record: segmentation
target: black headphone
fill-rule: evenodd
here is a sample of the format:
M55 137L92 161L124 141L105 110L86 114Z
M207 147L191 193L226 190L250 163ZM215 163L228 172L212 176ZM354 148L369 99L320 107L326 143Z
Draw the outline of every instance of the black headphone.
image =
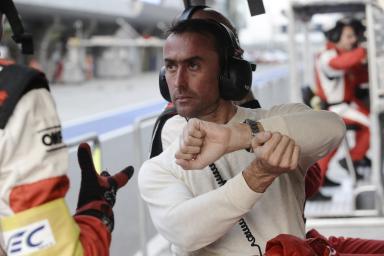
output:
M225 62L224 67L221 71L219 77L219 89L221 98L225 100L232 100L237 101L243 99L249 92L251 88L252 78L252 71L256 70L256 65L249 62L239 57L235 57L235 53L236 49L241 49L237 38L233 32L228 27L221 23L211 20L205 20L217 27L217 31L220 31L229 46L225 54ZM165 76L165 67L162 67L159 73L159 82L160 92L164 99L171 102L171 98ZM203 6L192 6L184 10L178 21L178 22L190 19L195 11L207 8L207 6Z
M203 10L210 7L204 5L194 5L196 6L191 6L187 7L179 17L178 20L179 21L189 20L195 12L199 10Z
M339 41L341 37L342 31L345 25L344 22L340 21L337 21L335 27L325 32L324 33L327 39L332 42L335 43L339 42Z

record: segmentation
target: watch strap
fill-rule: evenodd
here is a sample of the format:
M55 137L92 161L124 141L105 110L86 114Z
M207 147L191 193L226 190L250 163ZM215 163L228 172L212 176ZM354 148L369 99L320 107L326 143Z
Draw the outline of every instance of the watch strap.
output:
M250 128L251 129L251 133L252 137L256 136L256 134L260 132L259 125L260 124L256 121L249 119L245 119L243 123L247 124ZM247 149L245 149L249 152L253 153L253 148L251 147Z

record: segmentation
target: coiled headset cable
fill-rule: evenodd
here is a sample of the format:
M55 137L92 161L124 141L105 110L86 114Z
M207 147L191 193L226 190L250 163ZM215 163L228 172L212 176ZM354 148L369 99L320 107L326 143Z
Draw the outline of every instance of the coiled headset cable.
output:
M260 247L256 242L256 240L245 220L244 218L241 218L238 222L239 225L245 236L245 237L252 247L256 247L259 253L259 256L263 255ZM222 178L222 177L218 169L214 163L211 163L209 166L217 183L219 186L223 186L226 182L226 180ZM188 122L190 118L188 117L184 117L187 122Z
M252 247L256 247L258 251L260 256L264 255L262 254L260 246L256 243L256 240L245 220L244 218L241 218L238 222L248 242L250 242L250 243ZM223 186L226 182L226 180L222 178L222 177L218 169L214 163L213 163L209 165L215 179L219 186Z

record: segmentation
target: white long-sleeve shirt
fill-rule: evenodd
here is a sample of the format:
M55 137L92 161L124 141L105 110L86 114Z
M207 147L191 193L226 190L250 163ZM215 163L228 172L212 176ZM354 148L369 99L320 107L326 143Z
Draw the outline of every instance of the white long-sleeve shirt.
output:
M139 173L139 187L141 195L148 205L153 222L159 232L172 243L172 250L175 255L258 255L256 248L252 247L238 224L239 219L243 217L264 253L267 241L279 234L286 233L300 237L304 237L305 230L303 216L303 207L305 198L304 185L305 172L309 166L335 148L339 144L345 133L345 125L336 114L324 111L314 111L302 104L289 104L275 107L269 110L259 109L254 110L238 107L237 112L228 123L243 122L246 118L260 121L266 131L278 131L291 137L301 148L300 162L297 171L282 175L275 179L264 193L257 193L250 189L243 177L242 172L254 159L255 155L244 150L237 151L223 156L215 163L222 177L229 181L224 185L219 187L209 167L199 170L185 170L175 164L174 155L178 148L179 142L178 138L186 121L179 116L175 116L166 123L163 132L165 143L173 141L162 154L145 162Z

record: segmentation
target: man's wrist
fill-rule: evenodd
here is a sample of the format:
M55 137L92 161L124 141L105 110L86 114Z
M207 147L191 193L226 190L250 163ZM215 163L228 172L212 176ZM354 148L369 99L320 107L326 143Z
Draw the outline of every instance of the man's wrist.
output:
M80 215L91 216L96 218L100 220L107 228L109 232L112 232L114 228L114 218L112 208L105 200L93 200L79 208L76 209L76 211L75 215L80 216Z
M247 124L241 123L234 123L236 124L232 124L228 127L231 129L231 136L229 145L228 149L226 153L228 153L243 149L249 148L251 145L251 141L252 137L251 134L251 130Z
M254 170L250 170L248 166L248 168L242 172L242 174L249 188L255 192L260 193L264 193L266 189L270 186L276 177L275 175L267 174L268 173L255 172Z
M252 129L252 128L249 124L244 122L242 123L237 123L228 125L228 127L231 131L230 142L229 140L228 147L225 153L228 153L243 149L248 149L252 148L252 138L258 133L256 132L264 131L264 129L261 123L259 122L253 121L257 127Z

